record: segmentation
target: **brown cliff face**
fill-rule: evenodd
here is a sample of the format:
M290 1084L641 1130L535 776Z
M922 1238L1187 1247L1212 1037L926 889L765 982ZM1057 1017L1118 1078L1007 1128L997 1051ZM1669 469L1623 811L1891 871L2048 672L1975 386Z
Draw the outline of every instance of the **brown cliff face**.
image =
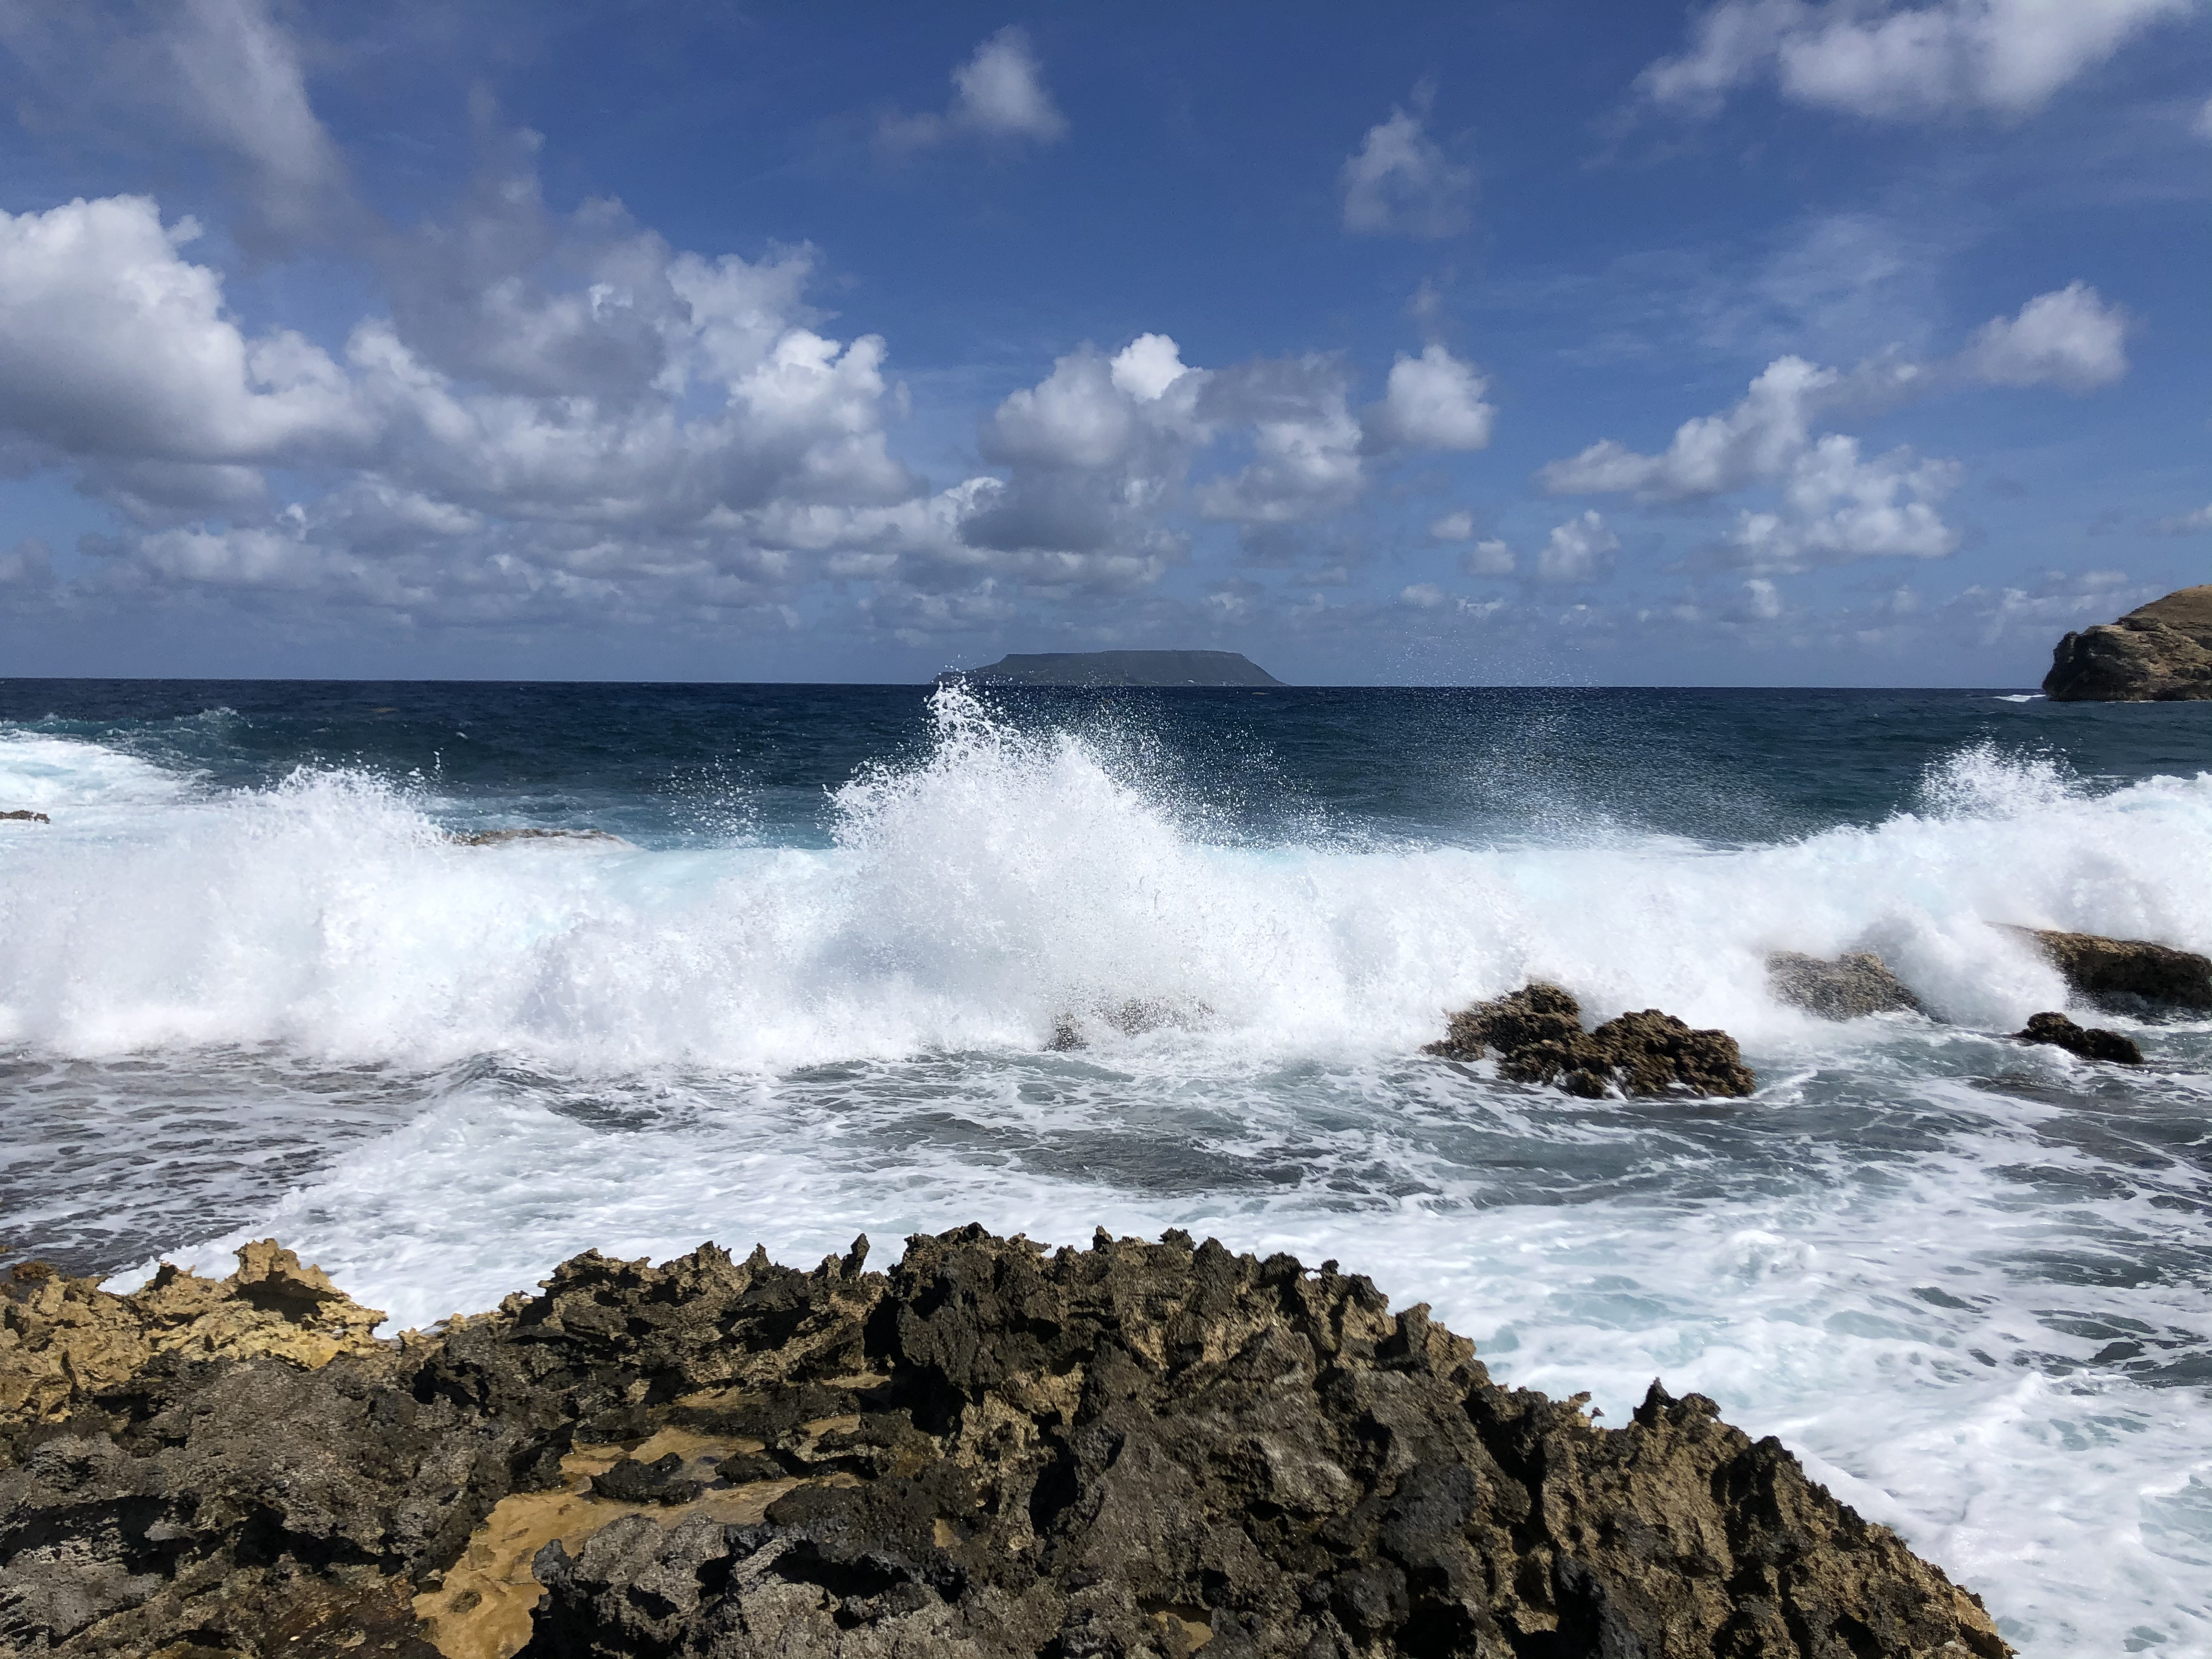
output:
M2053 701L2167 701L2212 699L2212 584L2182 589L2128 613L2116 622L2065 635L2057 647L2042 689Z
M1466 1343L1413 1308L1393 1315L1367 1279L1169 1236L1052 1251L970 1228L914 1240L890 1274L864 1272L865 1243L806 1274L708 1247L659 1267L584 1255L495 1313L331 1357L172 1342L125 1376L112 1364L0 1416L0 1647L12 1652L185 1659L454 1659L995 1655L1463 1656L1469 1659L1837 1659L2008 1652L1979 1601L1808 1480L1789 1452L1722 1424L1711 1401L1653 1390L1629 1423L1607 1428L1570 1402L1494 1385ZM21 1275L1 1293L13 1364L52 1346L53 1279ZM143 1321L82 1280L61 1291L86 1311L67 1328ZM244 1293L228 1279L202 1294L216 1309ZM337 1310L311 1285L322 1329Z

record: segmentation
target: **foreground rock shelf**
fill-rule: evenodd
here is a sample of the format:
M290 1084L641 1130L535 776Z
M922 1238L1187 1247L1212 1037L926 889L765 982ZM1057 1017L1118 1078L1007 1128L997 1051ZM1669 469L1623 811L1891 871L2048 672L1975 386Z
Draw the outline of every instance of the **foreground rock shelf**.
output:
M817 1655L1015 1656L1464 1655L1474 1659L2005 1655L1980 1601L1808 1480L1789 1452L1720 1423L1711 1401L1653 1390L1628 1423L1601 1427L1569 1402L1493 1385L1468 1344L1413 1308L1394 1314L1366 1278L1168 1237L1051 1252L972 1229L913 1240L889 1274L865 1272L866 1243L805 1273L707 1247L658 1267L583 1255L495 1311L385 1343L368 1336L375 1319L272 1243L248 1248L228 1280L166 1272L128 1298L28 1266L0 1289L0 1649L18 1653L195 1659Z

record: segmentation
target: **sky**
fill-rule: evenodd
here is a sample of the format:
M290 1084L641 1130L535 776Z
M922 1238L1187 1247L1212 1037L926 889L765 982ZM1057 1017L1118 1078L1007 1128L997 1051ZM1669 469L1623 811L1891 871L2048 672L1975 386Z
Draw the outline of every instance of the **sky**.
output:
M0 675L907 681L1021 650L1225 647L1299 684L2033 685L2059 635L2212 574L2212 0L1536 0L1376 7L1060 0L782 5L647 2L0 1Z

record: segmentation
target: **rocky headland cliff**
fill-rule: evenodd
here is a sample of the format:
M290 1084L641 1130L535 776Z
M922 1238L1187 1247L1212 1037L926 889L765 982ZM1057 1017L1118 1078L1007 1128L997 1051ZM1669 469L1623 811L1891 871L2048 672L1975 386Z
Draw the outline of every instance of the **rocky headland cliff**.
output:
M1627 1422L1603 1425L1571 1401L1497 1386L1463 1341L1414 1307L1393 1313L1367 1279L1170 1235L1054 1251L971 1229L914 1239L889 1273L866 1270L866 1241L806 1273L707 1247L657 1267L585 1254L494 1312L379 1342L368 1311L272 1243L249 1247L228 1280L165 1272L129 1297L29 1265L0 1287L0 1647L15 1653L169 1659L507 1659L507 1656L1467 1656L1468 1659L1861 1659L2007 1653L1980 1601L1811 1482L1787 1450L1723 1424L1710 1401L1652 1391Z
M2173 701L2212 699L2212 584L2180 589L2109 623L2065 635L2055 649L2052 666L2043 683L2043 690L2052 701Z

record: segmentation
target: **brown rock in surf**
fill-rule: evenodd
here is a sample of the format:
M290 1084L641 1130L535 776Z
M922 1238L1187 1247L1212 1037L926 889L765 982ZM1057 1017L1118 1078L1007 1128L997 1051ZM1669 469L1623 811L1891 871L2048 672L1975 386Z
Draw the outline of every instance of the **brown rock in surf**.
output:
M1677 1092L1740 1097L1753 1093L1756 1078L1742 1063L1735 1039L1717 1029L1694 1030L1678 1018L1654 1009L1623 1014L1586 1033L1581 1024L1579 1002L1560 987L1539 981L1504 996L1475 1005L1449 1016L1445 1037L1424 1052L1461 1060L1479 1060L1493 1047L1499 1052L1499 1075L1516 1081L1556 1085L1570 1094L1596 1099L1617 1088L1625 1094L1652 1097Z

